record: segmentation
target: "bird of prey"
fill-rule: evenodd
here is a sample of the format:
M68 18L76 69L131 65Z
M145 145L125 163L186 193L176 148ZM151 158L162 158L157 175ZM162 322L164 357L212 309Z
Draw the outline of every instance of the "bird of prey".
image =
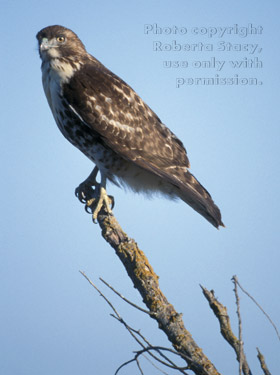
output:
M111 213L111 202L106 192L106 179L120 186L128 186L133 192L143 192L148 194L159 193L172 199L180 198L216 227L223 226L220 211L207 191L188 170L190 166L184 144L162 123L159 118L131 87L86 51L85 46L74 32L62 26L54 25L45 28L38 32L39 53L42 60L42 78L44 90L51 110L58 126L64 136L96 165L89 177L76 189L76 194L80 200L85 201L88 189L94 188L98 193L97 204L92 216L95 220L103 204ZM97 184L96 177L99 170L102 180Z

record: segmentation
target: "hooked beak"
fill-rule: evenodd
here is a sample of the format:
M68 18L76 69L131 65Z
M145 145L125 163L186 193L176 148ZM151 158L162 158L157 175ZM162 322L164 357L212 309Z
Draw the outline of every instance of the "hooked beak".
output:
M44 37L40 40L39 45L39 53L42 60L49 60L51 59L60 57L60 54L58 46L56 43L56 41L54 38L52 39L51 40L45 37Z
M47 38L43 38L40 44L40 51L42 52L47 50L51 47L50 46L49 42Z

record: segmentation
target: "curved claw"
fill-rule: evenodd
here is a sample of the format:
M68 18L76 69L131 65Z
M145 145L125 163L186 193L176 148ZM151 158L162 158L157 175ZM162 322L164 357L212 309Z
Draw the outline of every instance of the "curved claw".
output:
M96 178L98 171L99 171L97 167L95 166L93 170L86 180L81 183L75 190L75 195L79 200L80 202L85 204L88 200L97 195L95 192L96 188L100 188L100 185L96 182Z
M75 190L75 195L79 200L81 203L85 203L85 196L82 188L80 184Z
M97 221L97 217L103 206L110 215L115 204L113 196L108 196L106 190L100 184L96 184L94 189L87 184L81 183L75 190L75 194L81 203L85 204L85 212L92 214L93 222L96 223Z
M114 206L114 196L108 196L105 188L106 186L106 176L101 173L101 183L96 183L96 176L99 168L95 167L87 179L78 186L75 190L75 195L81 203L85 204L85 208L86 212L91 213L94 222L96 223L98 215L102 208L103 208L107 211L110 215Z
M75 195L79 200L81 203L85 204L88 200L92 198L94 194L94 189L92 189L92 187L84 183L81 183L75 190Z
M85 206L85 210L88 214L92 214L92 212L91 205L90 207L87 203Z
M111 202L110 203L111 207L111 211L115 206L115 201L113 196L109 195L108 194L108 198L109 198Z

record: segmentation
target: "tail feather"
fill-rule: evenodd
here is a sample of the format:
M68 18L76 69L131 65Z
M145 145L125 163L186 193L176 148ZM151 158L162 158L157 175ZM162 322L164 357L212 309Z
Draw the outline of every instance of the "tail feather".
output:
M189 205L211 223L214 227L219 228L219 226L225 226L222 221L220 209L215 204L210 194L189 171L188 173L184 173L184 181L181 180L179 186L179 197L185 202Z

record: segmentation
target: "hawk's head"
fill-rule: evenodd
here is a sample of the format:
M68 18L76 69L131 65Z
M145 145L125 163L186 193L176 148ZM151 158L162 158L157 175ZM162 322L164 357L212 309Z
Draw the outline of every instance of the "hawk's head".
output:
M67 57L72 57L82 55L86 53L85 47L76 34L69 29L58 25L54 25L45 28L38 32L37 37L39 45L39 53L42 60L50 60L54 58Z

